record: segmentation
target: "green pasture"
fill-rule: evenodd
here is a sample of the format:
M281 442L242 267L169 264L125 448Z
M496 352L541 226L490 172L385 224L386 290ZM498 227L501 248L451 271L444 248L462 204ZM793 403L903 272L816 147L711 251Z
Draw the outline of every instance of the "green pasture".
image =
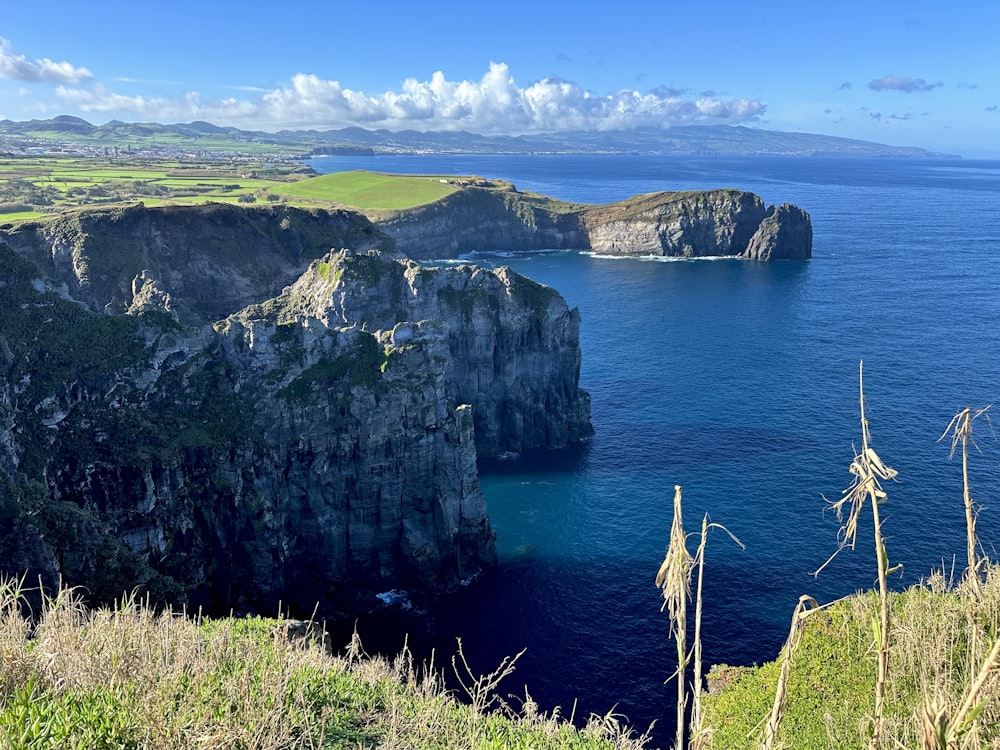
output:
M362 210L402 210L434 202L460 189L461 185L476 179L434 175L399 176L362 171L347 172L302 178L302 166L220 160L152 162L148 159L28 157L0 159L0 214L4 221L14 221L60 211L64 208L113 202L142 201L148 205L205 203L210 201L252 203L282 202L290 205L311 206L343 205Z
M400 176L361 171L351 171L318 176L271 188L270 192L280 196L311 201L337 203L361 209L403 210L438 200L458 190L455 185L440 181L448 178L440 176Z
M0 159L0 216L4 222L36 217L74 206L141 200L151 205L175 202L200 203L211 201L234 202L242 196L253 195L257 202L281 200L275 195L269 199L267 193L271 189L301 178L302 167L298 165L278 165L248 161L237 163L227 160L188 162L117 158L111 159L68 157L23 158Z

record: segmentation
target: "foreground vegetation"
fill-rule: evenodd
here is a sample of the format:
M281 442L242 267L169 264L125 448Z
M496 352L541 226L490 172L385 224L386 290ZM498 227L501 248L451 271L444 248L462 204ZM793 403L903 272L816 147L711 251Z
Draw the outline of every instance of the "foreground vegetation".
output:
M873 625L881 617L877 591L841 600L806 617L793 645L787 676L782 680L782 659L753 668L716 665L707 677L714 690L704 701L706 734L701 745L728 750L759 748L781 684L786 697L772 746L801 750L852 749L870 746L878 661ZM991 666L986 681L971 704L974 709L948 742L942 722L956 719L969 693L970 684L988 660L1000 614L1000 569L990 568L981 596L973 606L968 586L951 589L940 572L907 591L890 595L893 632L880 746L888 748L995 748L1000 746L1000 682Z
M364 656L357 639L343 656L332 656L320 633L301 624L260 618L200 620L169 612L158 613L136 601L126 601L111 609L89 610L67 589L46 600L35 618L25 613L26 600L17 583L0 583L0 746L6 750L53 749L120 750L202 748L254 748L258 750L301 748L564 748L568 750L632 750L643 746L611 716L595 717L580 731L558 717L539 714L529 697L513 704L495 699L496 684L514 668L509 659L493 674L474 678L460 653L451 661L468 694L466 704L444 689L441 672L417 667L406 653L392 661Z
M701 645L702 582L707 531L714 526L704 517L696 555L689 554L682 518L681 486L675 488L673 520L667 553L656 577L678 651L677 731L674 748L794 748L801 750L828 748L919 748L923 750L964 750L1000 747L1000 567L987 561L975 533L977 509L969 489L968 459L974 421L988 417L990 407L961 409L949 423L940 439L951 438L952 455L961 448L964 505L967 536L967 563L957 583L938 571L922 584L900 594L889 591L886 577L900 566L890 567L879 508L889 500L882 483L898 476L873 450L859 369L861 445L850 464L851 484L831 506L843 522L835 554L855 547L863 513L870 513L879 590L822 605L804 594L792 612L789 636L778 660L758 668L715 666L708 677L712 695L703 696ZM686 610L695 573L696 581L693 648L687 648L688 619ZM693 667L691 707L687 715L686 682L689 665Z

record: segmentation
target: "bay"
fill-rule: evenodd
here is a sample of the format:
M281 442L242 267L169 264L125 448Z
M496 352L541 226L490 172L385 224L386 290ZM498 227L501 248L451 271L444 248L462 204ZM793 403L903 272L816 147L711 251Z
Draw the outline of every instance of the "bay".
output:
M683 485L686 527L696 531L705 512L741 539L744 550L716 530L709 540L705 585L705 659L710 663L751 664L776 658L800 593L825 601L875 585L870 526L861 532L858 550L842 552L817 578L811 575L837 547L838 521L826 507L851 481L847 468L859 441L858 368L863 359L866 401L874 448L900 475L889 487L884 529L890 561L905 566L891 583L898 588L917 582L935 568L960 570L964 547L961 468L940 436L957 409L997 402L1000 383L1000 161L847 160L769 157L513 156L419 155L313 159L317 172L359 169L412 174L476 174L570 201L603 203L646 192L731 187L754 191L769 203L793 202L812 214L815 256L808 262L760 263L731 260L673 261L598 258L568 251L497 257L484 247L476 262L506 265L558 290L582 312L582 386L592 394L595 438L585 446L481 465L483 487L497 534L501 565L494 575L414 617L363 623L361 634L383 651L399 648L404 629L419 656L436 651L443 667L460 637L473 668L486 673L504 656L528 649L500 691L525 697L525 688L544 711L559 705L577 718L614 711L642 729L655 721L654 744L669 745L674 657L653 579L668 540L674 485ZM982 506L978 531L989 554L1000 540L1000 454L988 424L979 423L979 452L970 457L973 494Z

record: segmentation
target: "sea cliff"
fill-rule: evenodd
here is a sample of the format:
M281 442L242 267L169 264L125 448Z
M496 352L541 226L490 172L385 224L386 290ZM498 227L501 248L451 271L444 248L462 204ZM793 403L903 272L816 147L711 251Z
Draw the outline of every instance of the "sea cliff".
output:
M496 552L476 469L477 455L565 445L590 435L588 396L579 387L579 317L556 292L505 269L428 268L381 254L372 246L393 244L361 217L343 212L257 211L214 205L206 208L97 210L6 232L0 247L0 570L85 587L95 600L106 600L138 587L159 599L217 611L274 611L280 601L295 611L344 612L365 604L373 594L394 587L446 590L496 564ZM361 250L330 252L331 243Z
M507 182L489 187L468 186L432 204L397 212L373 211L367 213L395 242L400 252L415 259L453 257L474 251L527 251L545 249L587 250L606 255L685 257L729 256L757 260L805 260L812 256L812 229L809 214L793 205L769 206L753 193L731 189L681 192L660 192L636 196L624 201L603 205L571 204L536 194L521 192Z

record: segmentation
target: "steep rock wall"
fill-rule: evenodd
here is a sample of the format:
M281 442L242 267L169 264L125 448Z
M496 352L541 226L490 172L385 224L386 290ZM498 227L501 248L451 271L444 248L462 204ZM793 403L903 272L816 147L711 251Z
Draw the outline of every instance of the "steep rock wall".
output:
M485 457L539 447L561 447L592 435L589 395L578 386L581 361L578 315L554 289L535 283L505 267L493 271L474 266L426 268L410 260L394 260L375 253L359 254L344 250L314 265L312 270L286 292L287 304L330 325L357 325L366 330L390 330L400 321L439 321L447 344L447 388L450 401L472 405L478 452Z
M66 294L97 312L124 313L150 303L171 312L184 324L209 323L248 305L276 295L301 274L308 263L335 248L350 247L360 251L372 248L391 250L393 242L358 214L345 211L306 210L283 206L245 208L218 203L195 206L167 206L146 209L142 204L88 209L65 213L49 221L25 223L6 233L6 242L33 260L53 283L63 285Z
M730 189L671 193L654 193L603 206L588 206L569 204L507 187L501 189L468 187L433 204L390 215L372 216L379 228L394 239L400 253L413 258L448 258L475 251L518 251L548 249L588 250L607 255L692 257L727 256L761 260L803 260L811 257L812 233L809 214L787 203L775 210L752 193Z
M52 245L27 240L28 230L16 234L18 252L0 242L0 566L1 571L85 586L95 599L107 601L136 586L160 599L226 613L230 608L273 612L278 601L307 614L318 601L326 613L348 610L389 586L447 589L495 564L495 547L476 471L477 441L486 453L563 444L589 435L589 403L576 382L579 364L578 319L555 292L504 270L430 269L368 253L334 253L314 262L282 294L233 311L213 324L182 324L211 314L199 296L180 293L185 280L119 302L130 314L94 313L105 290L134 272L107 266L88 238L111 231L99 225L76 246L74 264L88 270L81 276L50 260ZM143 261L166 264L153 247ZM253 289L226 298L242 301Z

